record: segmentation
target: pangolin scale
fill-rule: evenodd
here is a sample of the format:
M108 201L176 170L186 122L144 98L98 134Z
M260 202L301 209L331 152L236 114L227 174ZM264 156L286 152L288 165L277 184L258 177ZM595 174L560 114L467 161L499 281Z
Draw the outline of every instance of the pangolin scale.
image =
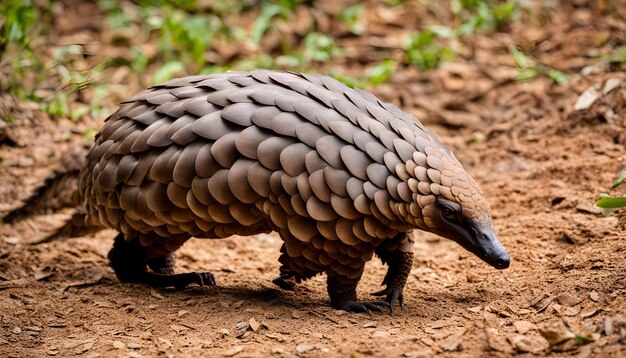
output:
M325 272L328 277L328 291L334 308L363 312L403 301L402 292L413 260L412 229L422 229L454 240L497 268L508 268L509 257L493 232L488 205L475 181L468 175L454 155L418 119L362 90L352 89L327 76L261 70L179 78L148 89L124 102L120 109L106 120L81 172L79 190L89 224L114 228L120 232L108 259L120 280L143 282L158 286L185 286L191 283L216 284L211 273L173 274L174 252L191 237L224 238L233 235L245 236L276 231L282 239L280 278L274 282L283 286ZM359 302L355 291L365 264L375 253L390 267L380 294L387 296L385 301Z

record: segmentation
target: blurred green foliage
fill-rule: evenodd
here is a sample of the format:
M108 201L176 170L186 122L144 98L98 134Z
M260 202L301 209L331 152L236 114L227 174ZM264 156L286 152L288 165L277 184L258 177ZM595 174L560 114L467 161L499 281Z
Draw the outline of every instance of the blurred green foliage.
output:
M353 34L360 34L364 32L365 28L362 22L362 18L365 8L364 4L360 3L344 8L338 15L337 18L342 21Z
M510 23L517 20L520 15L520 5L518 0L499 1L497 0L451 0L450 5L452 11L462 22L458 29L460 35L464 35L473 33L478 29L482 29L492 31L500 30Z
M98 0L97 5L111 34L109 44L118 49L114 54L91 54L80 45L56 46L45 41L46 31L51 30L51 12L56 3L52 0L2 0L0 6L0 68L10 68L13 74L3 89L24 100L34 100L52 116L69 116L76 119L86 115L99 116L103 109L101 103L109 97L112 86L110 76L117 68L126 67L145 85L160 83L177 76L259 68L280 68L310 72L349 52L341 48L344 38L365 35L370 4L357 2L329 15L346 26L339 39L323 32L312 1L298 0L229 0L213 1L179 0ZM347 59L359 64L360 75L343 74L351 66L325 70L349 86L363 87L379 85L386 82L400 66L414 66L423 71L437 67L464 54L463 38L481 32L502 31L527 12L522 0L419 0L433 12L447 22L418 29L406 37L401 55L388 58L393 49L374 50L370 64L354 58ZM565 73L543 65L535 65L521 52L513 47L511 54L516 62L520 80L530 80L538 76L548 76L558 83L565 83L568 79ZM284 26L300 20L303 14L309 14L310 25L285 39L281 37ZM619 65L626 62L626 47L622 46L601 59ZM383 0L384 5L401 12L403 6L415 6L403 0ZM89 70L76 64L83 63L89 58ZM83 101L81 106L73 105L78 97ZM237 48L230 56L228 46ZM82 90L90 92L88 98L83 97ZM239 21L243 16L251 22Z
M529 81L540 75L544 75L550 78L558 85L563 85L569 81L567 74L561 71L542 64L533 64L531 60L523 53L518 49L511 46L509 50L516 63L516 66L518 73L516 80L521 81Z
M0 3L0 64L7 65L13 70L13 76L8 79L7 88L1 88L22 98L28 97L32 92L20 85L24 80L25 76L29 70L40 70L43 66L34 53L31 42L39 33L39 25L38 18L42 18L45 9L41 9L32 5L32 0L5 0Z
M407 39L405 46L407 62L416 66L422 70L426 70L437 67L456 58L459 39L463 37L472 35L479 31L498 31L503 29L510 23L519 19L521 8L518 0L499 1L495 0L449 0L450 9L455 16L457 27L450 27L438 24L430 26L422 31L411 34ZM422 2L436 14L442 10L442 1L422 0Z
M34 7L31 0L5 0L0 3L0 13L4 15L0 19L0 58L5 54L9 46L13 45L23 51L33 52L30 46L30 40L34 32L36 33L36 25L39 14L38 9Z
M437 67L441 64L452 60L457 54L447 45L442 41L442 37L437 35L437 33L431 30L427 30L413 34L409 37L405 46L406 56L408 62L416 66L422 70L425 70Z

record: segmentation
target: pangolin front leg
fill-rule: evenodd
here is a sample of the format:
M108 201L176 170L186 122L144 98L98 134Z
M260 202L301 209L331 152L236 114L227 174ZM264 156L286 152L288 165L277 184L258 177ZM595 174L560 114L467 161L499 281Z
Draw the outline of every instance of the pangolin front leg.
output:
M390 305L391 311L397 302L402 308L404 305L404 299L403 290L412 267L413 261L413 243L412 236L406 233L400 233L391 240L387 240L375 249L376 254L381 258L382 262L389 266L387 273L382 283L386 288L373 294L375 296L381 296L386 295L386 300Z
M331 271L327 272L328 276L327 281L327 288L331 301L331 305L336 309L355 312L368 312L375 311L382 312L381 307L387 307L391 309L391 305L385 301L357 301L356 288L363 272L363 266L349 273L351 277Z
M116 238L113 247L108 255L110 263L120 281L142 283L150 285L154 287L174 287L177 289L182 289L194 283L200 286L213 286L217 284L212 273L208 272L195 272L178 274L174 274L174 254L166 250L154 249L156 247L142 246L139 238L125 239L124 235L120 233ZM150 267L153 271L148 271L146 267ZM163 252L159 255L159 251Z

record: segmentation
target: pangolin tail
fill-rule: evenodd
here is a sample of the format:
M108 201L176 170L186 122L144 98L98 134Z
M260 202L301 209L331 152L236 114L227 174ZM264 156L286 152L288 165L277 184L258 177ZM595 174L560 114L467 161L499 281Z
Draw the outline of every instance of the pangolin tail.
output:
M75 237L98 231L100 227L86 220L86 215L82 207L78 188L80 176L80 171L85 161L89 148L85 145L77 145L71 147L61 158L48 178L26 198L22 201L22 205L5 215L2 220L7 223L14 223L31 216L60 211L64 209L75 209L72 217L58 230L37 242L49 241L56 238L67 237Z

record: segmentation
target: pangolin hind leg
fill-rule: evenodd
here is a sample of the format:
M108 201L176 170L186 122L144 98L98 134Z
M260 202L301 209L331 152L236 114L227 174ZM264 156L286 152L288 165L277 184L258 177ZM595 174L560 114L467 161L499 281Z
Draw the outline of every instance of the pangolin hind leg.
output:
M403 290L413 264L413 242L412 235L405 233L400 233L392 239L385 241L375 249L376 254L380 257L382 262L388 265L388 270L382 283L386 288L373 294L376 296L386 296L386 300L390 305L391 310L397 302L402 308L404 305L404 299Z
M171 275L175 273L175 268L174 270L176 259L175 261L176 256L175 253L171 253L165 256L152 259L147 262L148 267L154 272L160 274L167 275Z
M155 256L155 250L150 250L150 247L143 246L137 237L127 241L121 232L116 238L113 246L108 255L110 264L120 281L142 283L155 287L174 287L178 289L182 289L193 283L203 286L212 286L216 284L213 274L209 272L195 272L178 274L174 274L174 254L167 251L164 254ZM154 271L147 271L148 265Z
M303 249L310 250L302 243L293 240L289 243L291 254L296 256L292 257L287 250L286 244L281 245L281 254L278 261L281 263L279 277L273 280L272 282L281 288L287 290L293 290L296 284L301 282L323 272L323 269L318 264L306 259L302 254Z

